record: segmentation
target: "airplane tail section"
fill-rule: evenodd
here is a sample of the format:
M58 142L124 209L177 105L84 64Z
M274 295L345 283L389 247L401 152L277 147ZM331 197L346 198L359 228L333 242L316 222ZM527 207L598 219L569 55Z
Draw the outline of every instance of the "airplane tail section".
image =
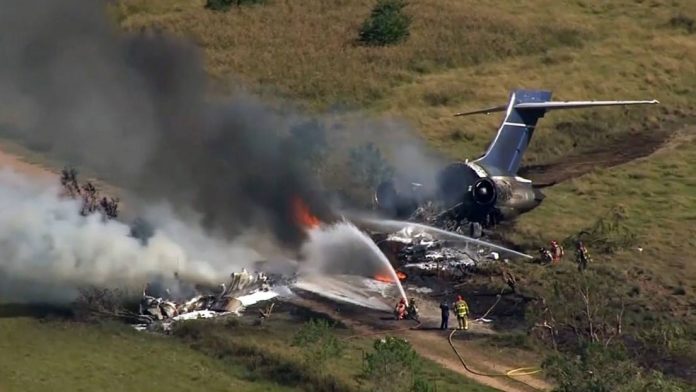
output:
M548 110L591 107L642 104L653 104L660 103L656 100L643 101L550 101L551 91L531 90L516 90L511 93L508 104L475 111L459 113L454 116L462 116L476 114L485 114L502 111L507 112L495 138L484 155L475 161L493 171L500 171L499 175L515 175L519 169L522 157L528 146L538 121Z

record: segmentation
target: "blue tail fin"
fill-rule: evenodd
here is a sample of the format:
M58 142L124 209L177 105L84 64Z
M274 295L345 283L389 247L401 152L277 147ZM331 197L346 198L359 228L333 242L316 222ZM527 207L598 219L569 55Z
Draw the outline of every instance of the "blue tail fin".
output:
M524 153L528 146L538 121L548 110L569 109L608 106L617 106L647 104L658 104L658 100L626 101L560 101L554 102L550 101L551 91L535 90L516 90L511 93L508 104L474 111L459 113L454 116L463 116L475 114L486 114L501 111L507 112L495 138L484 155L475 161L488 169L492 175L516 175Z
M539 118L544 116L547 108L515 108L516 105L524 103L539 103L548 102L551 97L551 91L517 90L511 93L509 102L506 108L506 114L495 138L484 155L475 161L493 171L501 171L496 175L515 175L519 169L522 157L528 146Z

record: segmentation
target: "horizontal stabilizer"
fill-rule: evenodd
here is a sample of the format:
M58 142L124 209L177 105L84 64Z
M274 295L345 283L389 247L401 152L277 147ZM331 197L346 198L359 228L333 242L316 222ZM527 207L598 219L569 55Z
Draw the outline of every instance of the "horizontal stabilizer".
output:
M537 125L538 120L551 110L612 106L651 104L658 104L658 100L584 101L551 101L552 92L543 90L525 90L521 89L513 91L510 95L507 105L496 106L484 109L455 114L461 116L476 114L486 114L494 112L505 112L505 116L496 136L489 146L485 154L473 162L483 167L492 175L503 176L514 176L518 172L523 155L527 148Z
M487 114L495 112L504 111L507 107L507 105L500 105L502 106L497 106L485 109L475 110L476 111L463 112L455 114L454 116L463 116L477 114Z
M639 100L637 101L567 101L545 102L535 102L521 103L514 105L514 109L547 109L545 110L560 109L585 108L588 107L611 106L628 105L651 104L658 104L659 100Z
M533 102L518 103L513 105L513 109L543 109L547 110L560 109L568 109L607 106L635 105L646 104L658 104L659 100L635 100L613 101L565 101ZM453 116L464 116L476 114L489 114L489 113L505 111L508 107L508 105L502 105L489 108L465 112L458 113Z

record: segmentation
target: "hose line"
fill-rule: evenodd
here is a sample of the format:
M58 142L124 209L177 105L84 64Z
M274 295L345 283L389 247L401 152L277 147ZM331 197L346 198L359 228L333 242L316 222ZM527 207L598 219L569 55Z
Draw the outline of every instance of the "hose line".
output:
M455 354L458 358L465 369L469 372L476 375L490 377L510 377L519 376L530 375L538 373L542 371L542 369L535 367L524 367L510 370L504 373L485 373L477 371L469 367L454 345L452 340L454 335L459 330L454 329L448 337L448 341L450 346Z

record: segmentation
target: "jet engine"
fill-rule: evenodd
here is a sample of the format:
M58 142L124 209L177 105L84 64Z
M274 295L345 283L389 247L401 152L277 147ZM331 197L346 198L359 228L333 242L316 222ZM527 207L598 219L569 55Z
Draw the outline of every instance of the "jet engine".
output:
M484 222L489 215L494 211L499 194L498 186L481 168L461 162L457 162L445 167L438 175L436 193L433 198L439 201L445 209L451 209L454 214L471 221L477 221ZM397 191L394 181L385 181L377 187L374 200L377 207L384 213L390 216L403 218L409 216L418 206L421 198L410 190Z
M473 184L471 192L471 196L474 202L480 206L484 207L493 205L495 203L497 196L497 190L496 186L494 182L488 178L480 178Z
M498 190L494 181L481 169L462 162L457 162L445 167L440 173L438 179L438 199L443 203L445 208L451 208L458 215L471 221L483 221L494 209L498 195Z

